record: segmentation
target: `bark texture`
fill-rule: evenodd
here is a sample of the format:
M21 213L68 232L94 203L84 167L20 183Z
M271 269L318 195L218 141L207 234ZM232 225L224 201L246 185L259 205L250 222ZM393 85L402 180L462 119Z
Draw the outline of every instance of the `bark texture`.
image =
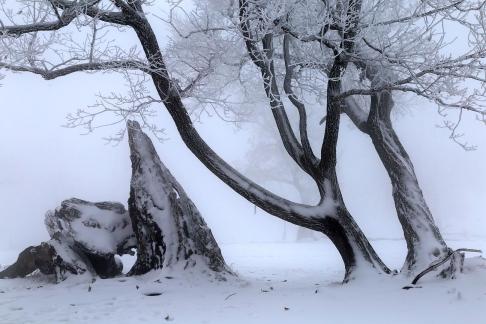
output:
M390 116L393 103L391 93L385 91L372 96L368 125L369 135L382 162L390 178L393 189L393 196L398 217L402 227L407 245L408 252L402 269L403 273L410 275L427 267L434 261L447 255L449 250L435 222L421 190L411 160L399 139L393 127Z
M391 120L391 114L394 104L391 91L383 91L372 94L369 113L365 112L352 98L346 98L343 106L343 110L360 130L369 135L378 154L391 180L393 191L393 197L398 218L402 228L407 245L407 255L401 270L404 274L409 276L417 273L428 267L431 263L447 255L451 251L444 240L427 204L421 189L411 160L394 129ZM394 78L381 68L381 66L363 61L354 61L355 65L360 69L375 88L383 87Z
M172 266L180 262L184 262L184 268L193 267L200 263L215 272L225 272L230 270L225 263L219 247L212 234L198 210L180 185L161 161L149 137L143 133L138 123L130 121L127 124L132 165L132 176L129 203L129 211L132 222L133 230L137 239L137 259L135 264L128 274L133 275L139 275L154 269Z
M328 122L320 162L303 156L294 136L288 134L291 130L283 109L277 101L278 96L274 92L278 89L266 89L272 99L271 105L285 146L294 160L315 179L321 192L322 202L317 206L308 206L291 202L264 189L241 174L219 157L198 134L175 86L169 75L154 32L149 23L143 16L126 8L125 12L140 41L151 68L151 75L155 88L175 123L180 135L187 146L204 165L230 187L249 201L269 213L291 223L324 233L333 241L342 256L346 270L345 281L354 278L358 273L357 268L376 273L391 273L380 259L361 230L347 211L342 200L337 202L338 209L327 199L339 199L341 195L335 174L335 147L337 142L340 106L335 102L328 106ZM160 266L163 261L160 256L166 247L161 242L155 248L148 246L138 248L147 251L146 255L137 266L144 270L152 262ZM145 222L149 231L154 233L154 239L160 241L160 234L153 225L153 219L150 215ZM344 67L340 61L333 70L338 77ZM336 95L340 92L340 83L332 86L330 93ZM272 74L271 66L269 71L265 68L263 72L265 81ZM135 233L143 231L145 225L139 228L133 219ZM132 206L137 198L136 192L132 191ZM144 215L143 204L136 208ZM332 185L324 192L326 181ZM150 210L154 202L148 202L147 206ZM136 156L131 163L137 163ZM271 41L267 40L267 46Z

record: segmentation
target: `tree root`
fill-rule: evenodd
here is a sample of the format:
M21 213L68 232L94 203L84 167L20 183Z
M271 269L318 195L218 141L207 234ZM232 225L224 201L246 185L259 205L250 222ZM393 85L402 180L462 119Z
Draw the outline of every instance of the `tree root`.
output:
M463 252L467 252L482 253L482 251L477 249L473 249L461 248L454 251L450 251L450 252L447 256L440 260L434 262L427 268L418 274L413 280L411 284L413 286L406 286L402 288L407 290L413 288L420 288L415 286L420 279L430 272L436 269L440 266L447 262L450 259L454 257ZM453 271L462 270L460 269L455 268L455 265L450 265L453 267Z

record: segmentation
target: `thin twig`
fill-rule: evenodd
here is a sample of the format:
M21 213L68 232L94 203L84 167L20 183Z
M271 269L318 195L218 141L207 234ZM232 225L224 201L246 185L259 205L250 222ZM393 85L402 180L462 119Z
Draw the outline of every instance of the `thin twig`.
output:
M229 295L224 299L225 301L229 299L231 297L237 294L236 292L234 293L233 293Z

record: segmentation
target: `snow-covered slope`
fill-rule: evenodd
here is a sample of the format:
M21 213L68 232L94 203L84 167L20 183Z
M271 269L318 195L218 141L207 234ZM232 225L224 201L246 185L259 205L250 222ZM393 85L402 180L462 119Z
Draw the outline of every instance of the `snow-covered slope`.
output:
M240 279L231 279L225 282L208 280L208 276L199 276L193 273L165 270L138 277L107 279L93 282L87 277L72 277L57 285L52 284L45 276L35 275L26 279L0 280L0 323L163 323L167 322L187 324L205 323L228 324L316 323L349 324L430 323L486 323L486 266L477 259L470 259L465 273L455 280L441 281L429 275L419 282L420 289L402 290L402 286L408 283L402 277L373 279L365 283L352 283L342 286L343 269L336 251L327 240L313 243L264 243L222 245L222 251L229 265L240 274ZM390 266L399 267L404 259L404 241L379 240L372 242ZM465 241L449 241L454 248L465 247L486 248L486 240ZM0 264L8 264L15 257L15 253L0 253ZM134 260L124 259L127 270Z

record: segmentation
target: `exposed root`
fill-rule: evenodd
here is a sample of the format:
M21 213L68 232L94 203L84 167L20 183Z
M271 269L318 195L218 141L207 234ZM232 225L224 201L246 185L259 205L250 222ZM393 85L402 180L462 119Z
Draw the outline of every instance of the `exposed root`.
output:
M459 255L464 252L482 253L482 250L475 249L461 248L454 251L451 250L448 255L441 259L432 263L430 266L418 274L413 280L411 284L413 286L406 286L402 288L407 290L415 287L415 286L420 279L430 272L435 270L452 258L451 263L450 272L454 273L458 271L462 271L461 266L458 267L458 260L463 260L463 258Z

